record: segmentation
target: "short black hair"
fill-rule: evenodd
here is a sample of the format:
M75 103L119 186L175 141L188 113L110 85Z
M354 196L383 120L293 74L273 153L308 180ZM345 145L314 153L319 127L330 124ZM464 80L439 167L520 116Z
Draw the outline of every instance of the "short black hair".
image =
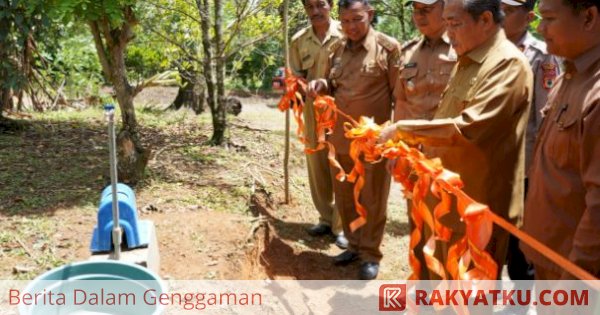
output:
M361 3L366 6L370 6L369 0L339 0L338 3L338 8L341 9L345 9L349 8L352 4L357 3Z
M327 0L327 1L331 8L332 6L333 8L333 0ZM303 6L306 5L306 0L301 0L301 2Z
M496 24L501 24L503 21L505 16L503 11L501 9L501 0L463 0L463 7L465 11L471 15L474 20L478 20L479 18L484 12L489 11L492 13L493 19Z
M600 0L563 0L563 3L568 6L572 8L574 12L579 12L583 10L591 7L594 6L600 11Z
M534 10L536 2L538 2L535 0L526 0L524 4L523 5L523 9L524 7L527 11L531 11Z

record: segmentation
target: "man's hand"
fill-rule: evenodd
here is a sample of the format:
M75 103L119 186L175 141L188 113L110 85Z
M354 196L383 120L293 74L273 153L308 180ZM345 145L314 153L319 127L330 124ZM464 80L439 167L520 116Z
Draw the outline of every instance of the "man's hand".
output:
M395 141L397 134L397 128L395 124L391 124L383 129L380 134L377 142L381 144L386 142L391 139Z
M323 95L327 93L328 89L328 85L326 80L324 79L316 79L318 80L313 80L308 83L307 95L312 98L316 98L319 95Z

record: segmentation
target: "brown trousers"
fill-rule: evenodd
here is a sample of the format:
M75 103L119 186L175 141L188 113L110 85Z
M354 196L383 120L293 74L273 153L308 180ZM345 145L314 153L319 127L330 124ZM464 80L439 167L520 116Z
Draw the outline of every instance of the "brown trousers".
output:
M333 184L331 180L329 161L327 157L329 151L325 149L306 156L309 185L313 203L320 215L318 223L327 225L331 227L333 234L338 235L342 230L342 225L340 215L334 206L333 197ZM303 114L305 123L306 136L309 143L309 147L315 148L317 143L316 129L316 122L312 100L308 100L303 110Z
M364 163L365 167L365 183L360 195L360 202L367 210L367 223L354 232L350 231L349 224L359 216L355 208L353 191L354 187L354 183L344 182L337 181L334 177L336 173L335 168L331 171L334 184L335 204L341 216L344 233L349 242L348 250L358 253L363 261L374 262L379 262L383 256L380 247L382 242L387 215L387 204L390 187L390 176L386 169L384 161L377 164ZM337 154L336 158L347 173L350 172L354 164L349 155L341 154Z

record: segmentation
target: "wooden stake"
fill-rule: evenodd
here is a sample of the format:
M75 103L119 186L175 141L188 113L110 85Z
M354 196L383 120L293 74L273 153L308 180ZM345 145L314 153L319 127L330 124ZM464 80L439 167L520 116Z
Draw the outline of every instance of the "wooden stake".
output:
M285 200L285 204L290 204L289 177L289 165L290 143L290 109L286 110L285 133L285 142L284 165L284 184ZM288 20L289 0L284 0L284 12L283 16L284 30L284 40L285 62L286 69L290 69L289 43L288 32Z

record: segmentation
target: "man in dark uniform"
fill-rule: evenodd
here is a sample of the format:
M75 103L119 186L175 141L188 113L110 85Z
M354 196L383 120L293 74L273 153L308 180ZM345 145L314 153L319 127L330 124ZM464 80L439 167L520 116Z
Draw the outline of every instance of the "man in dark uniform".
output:
M398 75L400 60L400 45L396 40L374 30L370 25L375 12L367 0L339 0L340 20L346 38L332 48L329 63L328 78L309 82L309 95L327 92L334 96L339 109L357 120L361 116L373 117L376 123L383 123L389 120L392 113L393 91ZM365 168L365 184L361 192L360 201L367 209L366 223L353 233L350 229L350 225L358 216L354 204L353 183L334 181L335 204L341 216L344 232L349 242L348 250L335 257L334 262L339 265L347 264L359 258L362 262L358 278L367 280L376 278L379 270L379 263L383 256L380 249L386 221L387 202L390 185L390 177L383 162L373 165L366 163ZM332 135L328 139L336 149L336 158L347 173L351 171L354 164L349 154L349 140L344 137L343 123L346 121L340 117L337 122Z

